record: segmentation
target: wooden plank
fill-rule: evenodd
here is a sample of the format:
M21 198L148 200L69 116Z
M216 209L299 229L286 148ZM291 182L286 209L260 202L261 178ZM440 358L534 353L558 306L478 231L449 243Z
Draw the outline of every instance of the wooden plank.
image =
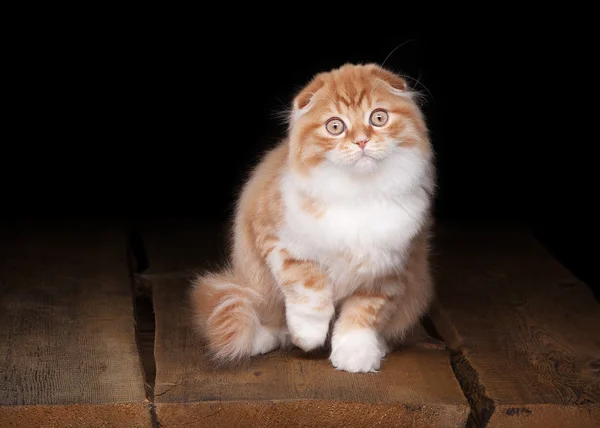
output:
M151 427L150 413L144 390L144 382L135 339L132 299L126 254L126 235L124 231L97 227L93 230L79 225L66 227L50 224L45 227L31 224L0 228L0 427Z
M435 346L415 345L397 351L386 357L385 369L378 373L352 374L335 370L329 362L325 352L308 355L297 349L285 352L276 352L254 359L241 367L217 369L209 363L199 338L192 326L192 316L188 303L189 272L175 273L174 268L197 269L213 265L218 261L209 254L218 254L213 248L225 248L222 234L216 243L208 238L213 227L182 231L174 227L159 228L156 234L147 229L145 239L150 269L142 278L152 284L156 322L156 340L155 344L156 374L155 402L158 419L162 427L194 426L209 425L214 427L245 426L293 427L334 426L370 427L374 426L399 427L463 427L469 412L469 406L452 371L448 351ZM196 255L178 256L178 248ZM175 239L169 243L169 234ZM164 254L165 262L158 259Z
M475 409L478 425L492 427L600 427L600 305L594 300L592 292L546 252L527 231L509 227L496 228L473 226L441 229L437 232L436 269L438 288L438 309L433 317L436 327L454 353L454 363L460 380Z

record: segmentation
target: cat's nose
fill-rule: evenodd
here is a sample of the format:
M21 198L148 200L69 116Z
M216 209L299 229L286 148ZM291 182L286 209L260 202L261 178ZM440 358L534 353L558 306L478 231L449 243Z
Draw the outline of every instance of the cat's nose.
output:
M367 139L361 139L363 140L356 141L355 144L359 146L363 151L365 147L369 140Z

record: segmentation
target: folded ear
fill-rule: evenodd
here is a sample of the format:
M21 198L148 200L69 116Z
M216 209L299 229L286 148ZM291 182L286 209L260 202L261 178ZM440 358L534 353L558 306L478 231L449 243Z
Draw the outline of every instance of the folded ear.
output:
M398 75L375 64L370 64L371 71L375 77L380 79L389 84L395 90L403 92L407 90L407 84L405 79Z
M308 106L314 95L317 91L323 87L325 83L321 75L318 74L296 95L293 101L293 107L294 113L299 111L303 109Z

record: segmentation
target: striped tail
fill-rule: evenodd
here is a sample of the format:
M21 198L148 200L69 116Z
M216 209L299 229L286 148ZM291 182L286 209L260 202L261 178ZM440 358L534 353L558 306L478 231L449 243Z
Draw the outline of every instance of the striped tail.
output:
M196 324L204 338L210 352L215 360L222 362L232 362L256 355L267 353L279 347L285 339L281 333L270 330L261 324L259 317L255 309L255 302L260 301L260 296L252 289L236 284L233 272L226 270L221 272L201 275L195 278L192 283L191 298L192 308L195 314Z

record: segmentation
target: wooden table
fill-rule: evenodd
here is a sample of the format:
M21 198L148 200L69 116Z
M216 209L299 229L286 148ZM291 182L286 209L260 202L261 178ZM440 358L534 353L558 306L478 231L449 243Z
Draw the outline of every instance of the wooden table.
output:
M237 368L217 369L208 362L201 341L192 326L188 295L190 277L195 271L216 265L227 254L225 226L179 219L144 222L133 241L131 231L119 225L0 229L0 427L186 427L348 427L600 427L600 306L589 289L547 253L526 230L514 226L482 225L442 225L435 232L433 263L438 297L430 313L433 325L444 341L440 344L417 328L408 344L388 355L380 373L354 374L333 370L324 351L307 355L297 349L260 356ZM153 305L144 307L133 289Z
M116 427L131 428L151 426L149 406L144 390L144 379L136 345L130 277L126 256L127 235L124 230L75 224L47 224L43 226L36 224L3 225L0 229L0 427Z

